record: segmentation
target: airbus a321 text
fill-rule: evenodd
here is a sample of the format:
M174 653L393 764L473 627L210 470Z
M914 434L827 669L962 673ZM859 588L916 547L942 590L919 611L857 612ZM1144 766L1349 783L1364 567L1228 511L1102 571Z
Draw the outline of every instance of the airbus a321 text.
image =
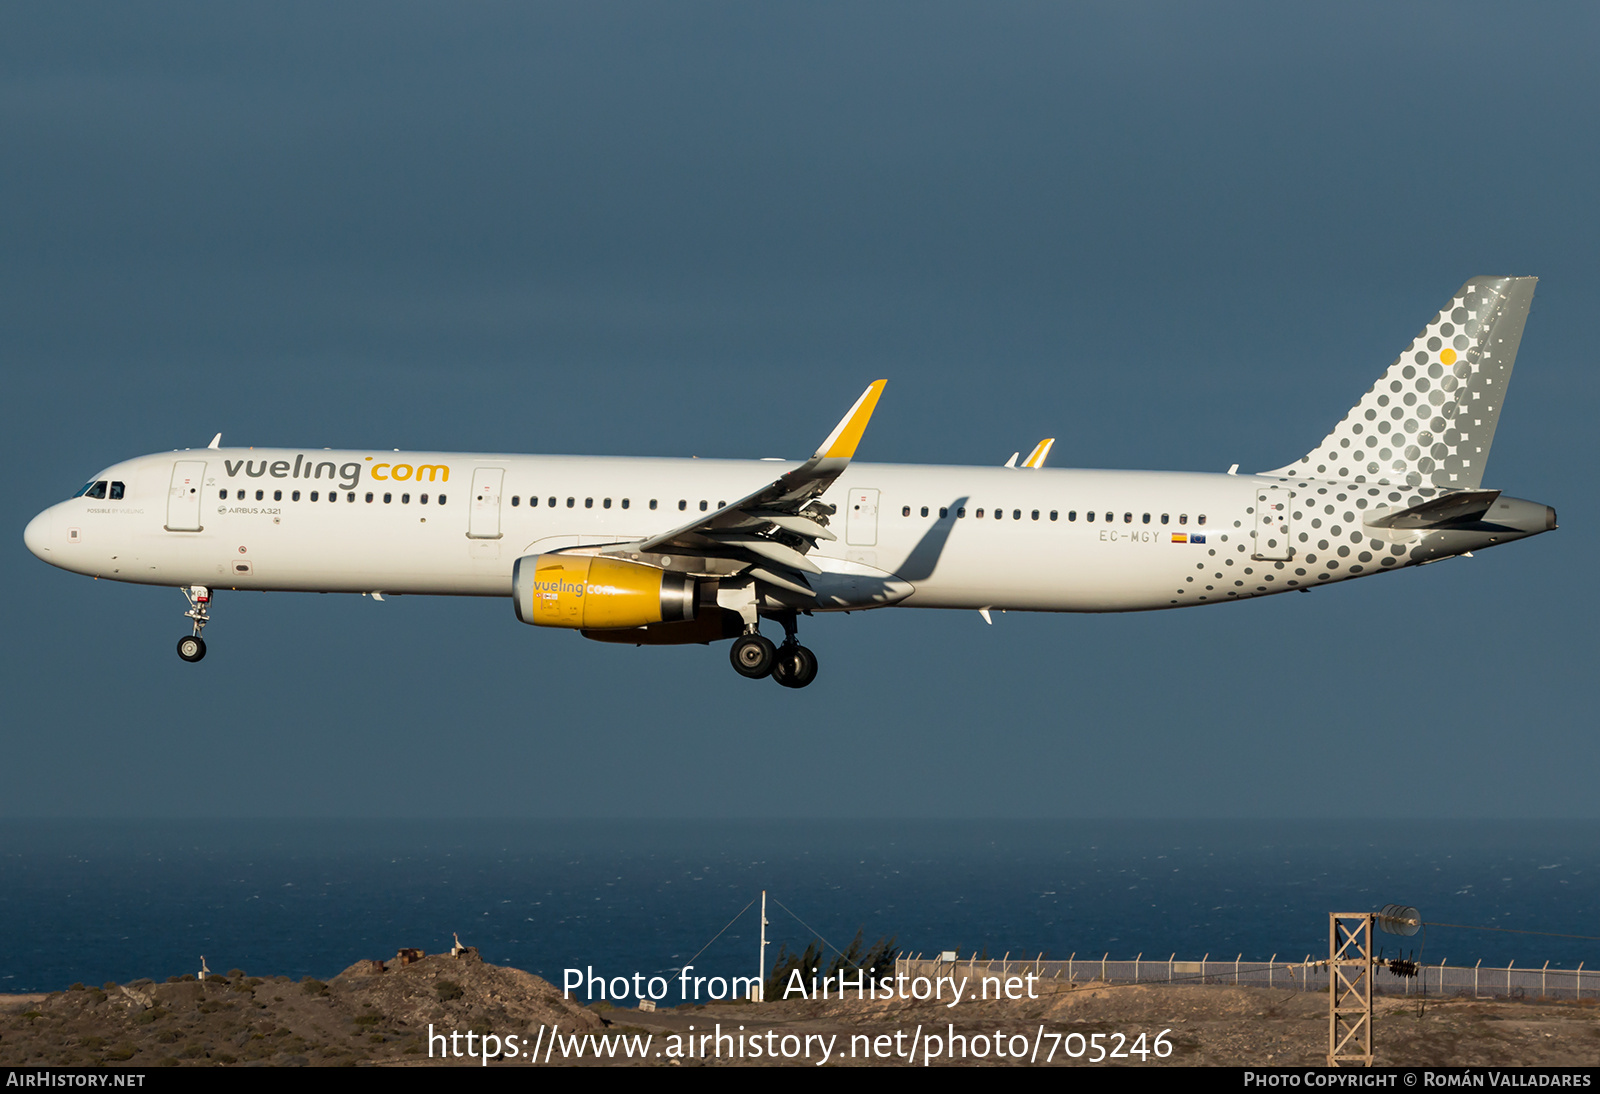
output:
M1019 467L918 466L851 462L886 382L872 383L809 460L794 462L219 448L143 456L108 468L27 525L25 543L37 557L68 571L120 581L177 586L188 599L192 631L177 644L182 659L199 662L217 589L512 597L518 619L603 641L646 645L733 640L730 659L738 673L799 689L815 679L818 659L796 639L799 616L887 607L1103 612L1200 606L1313 588L1453 557L1556 528L1554 509L1482 487L1484 471L1534 290L1535 278L1480 277L1463 286L1319 445L1284 467L1256 474L1043 469L1046 441ZM764 620L783 628L781 645L760 632Z

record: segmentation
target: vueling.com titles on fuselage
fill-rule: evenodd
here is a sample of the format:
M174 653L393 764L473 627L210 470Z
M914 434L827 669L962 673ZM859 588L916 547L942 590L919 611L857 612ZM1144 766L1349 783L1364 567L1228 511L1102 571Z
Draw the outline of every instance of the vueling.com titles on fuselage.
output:
M330 481L337 478L339 489L354 489L360 481L363 463L354 461L338 464L327 460L315 461L313 457L297 454L292 464L287 459L271 460L223 460L226 476L233 480L242 473L249 478L270 477L280 479L321 479L325 475ZM409 481L448 482L450 473L448 464L372 463L368 473L373 480L404 482Z

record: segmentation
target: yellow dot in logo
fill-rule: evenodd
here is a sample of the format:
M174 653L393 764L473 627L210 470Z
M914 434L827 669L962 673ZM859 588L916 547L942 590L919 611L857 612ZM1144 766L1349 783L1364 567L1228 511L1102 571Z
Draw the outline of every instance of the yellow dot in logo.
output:
M1440 358L1441 362L1446 365L1450 365L1454 363L1457 355L1453 349L1447 348L1442 351Z

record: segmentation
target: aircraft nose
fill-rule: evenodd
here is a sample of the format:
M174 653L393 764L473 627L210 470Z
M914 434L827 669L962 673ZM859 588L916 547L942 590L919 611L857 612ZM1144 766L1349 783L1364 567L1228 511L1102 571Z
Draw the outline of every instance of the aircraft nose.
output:
M24 531L24 542L29 551L41 559L49 560L49 550L50 534L53 523L53 515L49 509L37 515L29 522Z

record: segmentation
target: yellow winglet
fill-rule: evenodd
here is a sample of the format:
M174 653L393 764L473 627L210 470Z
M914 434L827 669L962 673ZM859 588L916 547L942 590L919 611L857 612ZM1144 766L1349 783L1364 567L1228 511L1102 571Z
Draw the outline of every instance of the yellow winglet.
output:
M881 379L872 383L861 395L851 409L837 425L815 454L815 457L845 459L852 458L886 384L886 379Z
M1054 443L1054 438L1042 439L1021 466L1035 469L1043 467L1046 459Z

